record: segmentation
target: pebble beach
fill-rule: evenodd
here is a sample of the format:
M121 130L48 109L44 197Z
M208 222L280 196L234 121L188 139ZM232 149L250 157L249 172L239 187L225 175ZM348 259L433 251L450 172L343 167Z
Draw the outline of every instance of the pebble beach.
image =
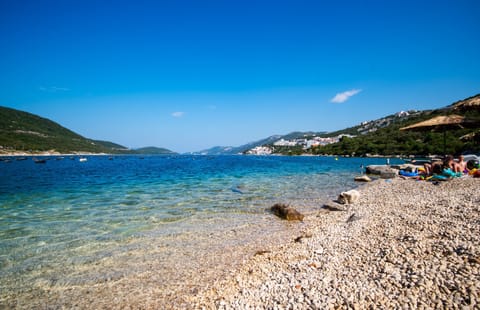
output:
M298 223L298 229L283 243L260 247L237 269L211 285L206 284L205 288L190 300L192 308L205 309L363 309L371 308L396 309L474 309L480 307L480 187L480 179L465 177L435 184L430 182L399 179L378 180L358 188L362 196L345 211L329 211L319 208L306 215L303 223Z
M230 230L197 234L178 232L163 240L152 234L131 240L123 250L106 254L98 260L83 263L75 261L76 256L71 257L64 268L68 278L56 273L44 271L44 265L35 265L23 272L31 277L3 278L1 282L0 308L37 309L321 309L480 309L480 179L466 177L438 183L397 178L391 179L379 179L359 186L360 198L348 207L336 211L322 207L328 202L313 198L286 202L305 215L303 221L285 221L268 212L255 215L262 219L256 224L248 213L240 218L222 218L231 226ZM266 223L275 229L265 233L260 223ZM196 222L195 224L219 226L219 222ZM169 243L182 244L182 248L170 248ZM237 240L226 245L221 240ZM54 264L53 260L44 264Z

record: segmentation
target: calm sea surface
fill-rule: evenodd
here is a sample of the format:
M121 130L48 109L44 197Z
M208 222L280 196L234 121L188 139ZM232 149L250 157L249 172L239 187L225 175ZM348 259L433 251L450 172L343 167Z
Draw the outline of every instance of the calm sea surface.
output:
M360 174L360 165L385 164L385 159L317 157L247 156L138 156L90 156L86 162L80 162L78 158L50 159L44 164L34 163L30 157L23 161L0 162L0 286L3 300L8 300L11 293L19 294L27 289L90 284L127 277L133 268L138 275L148 268L136 262L134 267L131 259L156 260L165 270L178 268L178 264L186 266L195 260L178 261L187 252L201 260L202 253L249 244L262 235L284 230L285 224L266 212L266 208L277 202L289 203L301 210L308 212L321 206L320 202L336 197L340 191L354 187L353 176ZM172 276L165 274L164 281L178 281ZM192 270L201 268L196 264Z

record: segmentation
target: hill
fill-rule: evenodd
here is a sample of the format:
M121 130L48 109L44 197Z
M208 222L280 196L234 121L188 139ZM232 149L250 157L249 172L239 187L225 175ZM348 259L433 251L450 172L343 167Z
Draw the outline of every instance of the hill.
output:
M480 121L480 95L476 95L440 109L434 110L416 111L406 117L394 118L389 117L374 121L331 134L348 131L356 136L352 138L345 137L336 143L315 148L310 151L314 154L329 154L363 156L375 154L382 155L420 155L443 154L445 149L446 154L475 153L480 153L480 136L478 128ZM399 129L441 115L449 115L457 114L465 117L477 123L477 129L467 128L460 126L452 126L451 128L421 131L403 131ZM371 130L364 131L365 127L375 123ZM389 120L385 126L379 126L385 119Z
M292 142L293 146L275 146L273 142L261 145L270 149L272 153L289 155L296 154L321 154L358 156L381 155L419 155L442 154L444 145L444 135L442 130L418 132L412 131L400 131L400 128L441 115L460 114L480 125L480 94L456 102L446 107L437 110L411 111L403 111L374 120L363 122L355 126L328 133L297 132L277 137ZM479 129L464 128L458 126L445 131L445 137L446 153L451 154L466 153L480 153L480 133ZM331 139L328 143L308 147L307 139L318 139L314 142ZM339 141L334 144L330 141Z
M239 146L235 147L229 146L217 146L204 150L191 153L197 155L229 155L242 154L247 151L258 146L272 143L278 140L283 136L275 135L256 141L252 142Z
M93 140L95 144L102 146L110 150L112 150L120 152L127 152L131 150L126 147L109 141L95 140Z
M235 148L231 146L215 146L208 149L203 150L189 153L189 154L196 155L225 155L236 154L231 151Z
M159 155L176 154L176 153L164 148L162 148L150 146L151 147L146 147L140 148L133 150L135 154L155 155Z
M382 155L430 155L435 154L440 155L444 153L450 154L471 153L480 153L480 136L478 128L480 123L480 94L452 104L443 108L435 110L418 111L406 117L396 119L386 118L390 120L386 126L377 126L371 131L364 131L362 125L347 129L356 136L352 138L344 137L337 143L315 148L311 150L313 154L329 154L363 156L375 154ZM451 126L450 128L420 131L402 131L401 128L442 115L450 115L452 114L460 115L474 121L477 125L477 129L467 128L463 126ZM370 123L382 123L377 120Z
M112 142L89 139L82 136L48 119L29 113L5 107L0 107L0 153L10 153L16 151L32 153L44 152L73 153L103 153L126 154L135 154L136 151ZM163 152L173 152L163 149L157 149Z

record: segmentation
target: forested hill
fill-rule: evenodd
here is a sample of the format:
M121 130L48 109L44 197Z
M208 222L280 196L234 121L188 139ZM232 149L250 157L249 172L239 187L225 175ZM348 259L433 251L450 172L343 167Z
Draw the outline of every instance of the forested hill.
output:
M32 153L49 151L63 153L134 153L136 152L118 144L107 141L100 141L86 138L48 119L29 113L5 107L0 107L0 153L10 153L16 151L27 152Z
M382 119L391 119L387 126L373 126L371 131L364 131L366 125L378 123L379 120L339 131L326 135L334 135L346 133L356 136L342 138L340 142L316 148L310 151L314 154L331 154L361 156L370 154L389 155L415 155L442 154L445 150L447 154L470 153L480 153L480 94L456 102L446 107L436 110L418 111L408 117L395 119L387 117ZM477 126L464 126L458 125L452 126L425 128L425 130L403 131L399 129L404 127L442 115L452 115L450 114L462 115Z

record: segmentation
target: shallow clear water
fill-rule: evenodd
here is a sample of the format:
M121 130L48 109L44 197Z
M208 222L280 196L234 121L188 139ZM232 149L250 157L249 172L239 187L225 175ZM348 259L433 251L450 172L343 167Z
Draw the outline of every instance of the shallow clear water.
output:
M0 287L5 291L27 288L32 285L47 282L46 286L59 285L72 285L95 281L106 274L104 269L95 267L110 258L108 269L124 276L133 269L125 254L135 250L144 257L150 253L152 244L156 243L155 260L162 260L164 265L174 267L178 262L178 250L199 253L214 245L220 252L223 247L247 244L260 235L284 229L284 225L266 212L266 208L277 202L289 203L303 210L318 208L318 202L336 197L340 191L354 187L353 176L360 173L360 165L383 164L383 159L318 157L194 156L116 156L111 159L107 156L90 156L86 162L79 162L78 158L50 159L44 164L36 164L31 159L0 163ZM177 253L177 259L170 254Z

